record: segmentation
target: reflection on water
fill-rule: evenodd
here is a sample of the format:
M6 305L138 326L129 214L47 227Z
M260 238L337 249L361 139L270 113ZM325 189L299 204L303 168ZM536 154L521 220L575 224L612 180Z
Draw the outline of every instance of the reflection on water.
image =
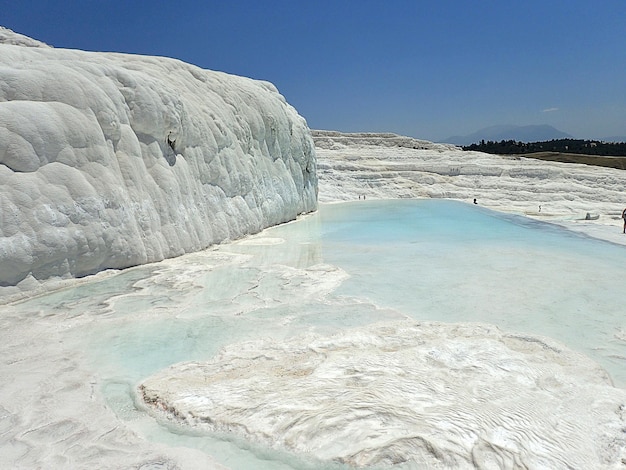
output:
M135 268L85 284L20 303L7 313L12 316L47 317L50 322L73 322L65 341L88 353L108 403L122 420L153 440L201 448L236 468L300 468L317 465L220 437L190 436L159 426L135 408L134 387L147 376L178 361L207 360L228 344L260 337L284 339L309 331L326 334L371 323L409 317L420 320L489 322L507 330L550 336L602 363L620 386L626 386L626 322L621 312L623 283L626 278L626 249L524 218L502 215L474 206L451 201L377 201L322 206L319 212L239 242L147 266Z

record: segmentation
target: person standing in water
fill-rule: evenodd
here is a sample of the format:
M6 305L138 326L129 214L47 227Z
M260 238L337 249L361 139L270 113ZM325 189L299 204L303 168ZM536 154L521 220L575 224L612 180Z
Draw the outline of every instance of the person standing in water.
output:
M622 219L624 220L623 233L625 233L626 235L626 207L622 212Z

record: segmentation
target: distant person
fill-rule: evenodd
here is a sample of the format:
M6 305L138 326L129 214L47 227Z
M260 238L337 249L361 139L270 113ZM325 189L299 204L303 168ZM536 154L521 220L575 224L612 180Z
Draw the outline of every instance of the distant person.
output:
M477 204L477 200L475 197L473 200L474 205L475 204Z
M626 207L622 212L622 219L624 220L623 233L625 233L626 235Z

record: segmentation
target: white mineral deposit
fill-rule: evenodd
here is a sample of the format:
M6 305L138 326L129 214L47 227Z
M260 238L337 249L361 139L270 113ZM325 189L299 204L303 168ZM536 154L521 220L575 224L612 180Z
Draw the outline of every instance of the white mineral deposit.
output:
M58 49L0 27L0 466L4 468L268 469L325 468L482 468L618 469L626 464L626 325L622 320L625 236L621 233L626 177L623 170L490 155L392 134L351 134L311 130L271 83L209 71L173 59ZM442 243L451 219L441 220L443 210L473 226L452 223L455 247ZM397 226L381 226L367 214L399 213ZM407 213L425 220L406 236ZM495 233L486 241L479 228L490 223ZM423 207L418 202L431 199L455 200ZM411 206L394 205L393 199L411 199Z

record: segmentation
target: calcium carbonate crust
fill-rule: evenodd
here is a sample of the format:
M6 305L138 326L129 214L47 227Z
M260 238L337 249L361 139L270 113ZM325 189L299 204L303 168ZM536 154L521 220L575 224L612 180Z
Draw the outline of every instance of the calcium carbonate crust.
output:
M364 196L368 199L409 198L441 198L462 200L470 203L475 199L478 204L498 211L521 214L556 223L580 221L589 226L592 219L598 225L618 226L621 235L621 212L624 206L624 189L626 182L626 174L623 170L579 164L542 161L537 159L464 151L454 145L434 143L393 134L371 133L341 133L334 131L312 130L317 151L318 173L320 181L320 202L332 202L354 200Z
M3 28L0 32L0 272L0 296L35 288L45 279L81 277L111 268L124 268L194 252L223 241L235 239L290 220L317 208L317 184L315 150L307 124L270 83L202 69L173 59L50 48Z
M495 468L591 468L598 469L621 468L626 458L626 390L614 388L607 373L592 361L548 338L506 333L490 325L466 323L408 322L389 322L350 330L328 337L309 335L282 341L260 340L228 346L212 361L176 364L144 380L137 392L152 414L189 430L229 433L275 448L355 467L384 467L405 464L412 468L490 469Z

